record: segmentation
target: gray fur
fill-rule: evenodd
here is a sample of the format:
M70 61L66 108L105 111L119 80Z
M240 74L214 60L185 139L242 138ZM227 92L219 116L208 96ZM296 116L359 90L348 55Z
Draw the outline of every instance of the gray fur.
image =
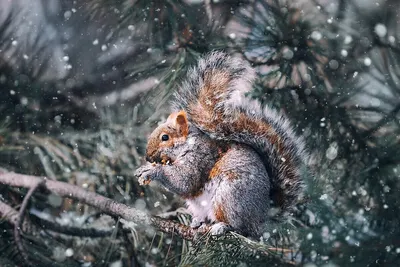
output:
M202 189L208 178L208 174L214 165L218 156L218 152L217 148L210 138L202 133L194 127L191 127L188 138L185 145L176 146L171 152L175 158L174 162L166 165L159 163L151 163L149 162L135 171L135 176L144 178L144 180L150 180L158 182L172 192L182 196L188 196L193 192L197 192ZM163 152L168 154L168 151Z
M227 159L223 165L221 174L214 179L218 181L218 186L213 201L214 205L223 205L225 214L230 226L241 234L248 236L260 236L268 219L268 214L270 203L269 195L270 187L270 182L265 168L258 154L252 149L244 145L237 145L232 148L225 154L221 160ZM230 177L230 172L234 172L238 177L234 178Z
M220 52L213 52L199 61L198 65L189 71L187 79L176 93L173 103L174 111L183 110L187 113L190 126L187 140L170 148L160 151L175 160L168 165L149 163L139 168L135 174L143 179L156 180L169 190L185 198L189 210L192 215L192 226L198 227L203 223L215 223L212 229L212 233L220 233L230 228L245 235L255 237L260 235L270 218L271 194L278 189L284 192L285 201L276 217L280 218L290 212L302 194L303 184L300 173L300 169L306 159L302 140L296 136L286 117L267 107L263 109L259 103L245 97L245 93L250 92L255 78L255 72L246 61L232 57ZM211 117L216 119L214 128L210 129L201 123L193 120L192 104L197 103L200 91L204 87L206 71L220 70L229 75L229 83L225 91L219 95L213 96L217 100ZM273 128L284 148L283 152L290 156L291 166L277 149L277 144L270 143L268 133L235 128L242 115L265 126ZM289 168L296 175L291 179L284 175ZM220 154L222 149L228 144L229 148L226 153ZM218 165L218 171L211 170ZM218 220L223 213L223 221Z
M307 160L307 155L304 148L304 142L300 137L296 136L290 123L286 117L267 106L263 109L258 101L250 99L244 95L251 92L255 76L254 71L251 67L248 62L239 58L235 58L221 52L212 52L199 61L198 65L189 71L187 79L175 94L175 99L172 106L177 110L183 109L188 113L189 121L214 139L229 142L236 142L246 144L254 149L260 154L269 173L273 188L279 188L285 191L286 204L280 208L278 217L289 214L302 195L304 184L301 178L300 171L303 165ZM204 127L201 123L191 120L191 112L190 108L192 103L196 103L199 94L204 84L204 73L212 70L219 70L229 72L231 79L226 94L217 96L219 104L214 107L214 111L223 111L223 122L219 123L216 130L211 130ZM285 150L291 157L293 166L291 167L297 174L295 180L289 180L284 175L283 169L288 167L283 157L279 154L276 148L276 144L272 144L262 135L244 129L239 132L231 127L241 113L252 119L261 121L272 126L279 135L281 140L285 145Z
M231 228L240 233L247 236L260 236L268 219L267 215L269 208L269 196L270 184L267 173L258 154L252 149L244 145L233 145L222 157L218 157L217 146L205 135L192 127L187 139L192 141L185 146L178 147L179 155L171 165L167 165L147 163L136 171L136 176L159 182L170 191L186 198L188 208L192 215L192 226L197 227L205 223L219 223L214 213L216 206L221 206L228 223L221 223L212 229L215 234L219 234ZM216 160L223 160L225 164L221 165L220 174L208 180L211 168L215 166ZM186 197L192 192L202 191L201 196L191 197ZM231 172L235 172L235 177L231 177Z

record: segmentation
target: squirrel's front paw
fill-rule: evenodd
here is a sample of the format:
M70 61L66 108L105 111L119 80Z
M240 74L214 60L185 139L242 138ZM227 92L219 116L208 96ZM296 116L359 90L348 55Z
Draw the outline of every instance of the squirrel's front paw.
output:
M152 179L153 173L155 169L155 164L149 163L145 164L147 165L142 166L135 171L134 175L137 177L138 177L138 181L140 185L146 185L150 183Z
M221 222L219 222L212 225L210 231L211 235L217 236L222 235L223 235L228 232L231 228L228 224Z

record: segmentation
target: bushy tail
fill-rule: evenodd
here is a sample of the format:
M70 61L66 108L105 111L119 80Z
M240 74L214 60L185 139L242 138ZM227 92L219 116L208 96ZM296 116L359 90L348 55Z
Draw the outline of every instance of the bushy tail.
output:
M251 91L255 76L255 72L251 67L248 62L239 58L231 57L221 52L212 52L200 60L197 66L189 70L187 79L175 93L174 108L186 111L191 122L205 133L218 140L233 141L246 144L254 148L262 157L272 182L271 198L274 202L274 206L279 208L279 216L291 211L301 195L303 190L303 182L300 174L305 157L303 142L294 133L287 119L273 110L267 107L263 109L259 102L250 99L244 95Z

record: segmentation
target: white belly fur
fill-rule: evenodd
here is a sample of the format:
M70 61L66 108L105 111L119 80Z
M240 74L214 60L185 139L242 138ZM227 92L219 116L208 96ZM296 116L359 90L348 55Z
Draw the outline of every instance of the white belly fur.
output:
M205 186L202 194L194 199L186 200L187 209L192 215L192 217L204 222L209 220L211 222L217 221L216 220L213 207L215 193L217 188L218 182L214 180L212 180L205 185Z

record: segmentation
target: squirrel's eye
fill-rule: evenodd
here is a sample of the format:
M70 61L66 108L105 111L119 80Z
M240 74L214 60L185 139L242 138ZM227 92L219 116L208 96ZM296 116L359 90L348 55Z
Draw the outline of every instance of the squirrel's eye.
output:
M168 141L169 140L169 136L167 134L163 134L161 137L161 140L164 141Z

